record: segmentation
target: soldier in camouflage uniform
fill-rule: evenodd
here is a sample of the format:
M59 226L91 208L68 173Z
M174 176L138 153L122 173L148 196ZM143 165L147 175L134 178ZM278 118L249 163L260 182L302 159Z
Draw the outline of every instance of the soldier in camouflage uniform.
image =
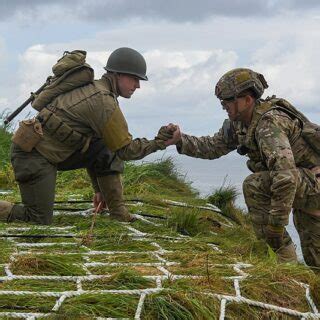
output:
M119 106L117 98L119 95L129 99L136 89L140 87L139 80L147 80L146 71L146 63L141 53L129 48L119 48L111 54L105 67L107 71L101 79L58 96L38 114L37 118L42 120L43 128L43 137L31 152L25 152L17 145L13 143L11 159L16 179L19 185L23 205L14 205L5 201L0 201L0 219L10 221L18 220L44 224L51 224L52 220L56 178L57 170L70 170L80 168L86 168L91 178L95 192L94 201L95 207L99 203L105 201L110 211L110 217L123 221L132 221L133 217L128 212L124 204L122 187L120 175L123 171L123 160L133 160L140 159L151 153L165 148L166 144L163 140L156 138L150 141L144 138L133 139L128 130L127 124Z
M320 155L301 136L301 122L294 116L290 103L283 99L278 99L274 96L265 100L261 99L264 89L268 87L263 75L249 69L239 68L226 73L219 81L216 86L215 93L221 102L223 109L227 111L229 119L225 121L221 129L213 136L197 137L181 133L179 129L174 132L174 142L179 153L198 158L209 159L216 159L236 149L239 153L248 157L247 166L253 173L244 180L243 187L244 196L257 238L264 238L277 254L279 262L297 261L294 245L290 237L286 231L289 215L292 209L294 213L294 222L300 237L303 255L307 264L311 266L320 267ZM172 129L172 124L167 127Z

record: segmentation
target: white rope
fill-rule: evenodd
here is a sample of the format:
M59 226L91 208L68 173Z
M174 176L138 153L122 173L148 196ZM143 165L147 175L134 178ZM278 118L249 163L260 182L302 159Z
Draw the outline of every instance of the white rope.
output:
M13 275L10 269L9 265L5 265L4 270L6 274L10 279L11 277L12 279Z
M81 295L86 294L116 294L139 295L143 293L149 294L152 293L156 293L164 289L155 287L156 288L138 289L109 289L93 290L61 291L57 292L51 291L20 291L4 290L0 290L0 295L26 296L45 297L53 297L60 298L61 296L72 297Z
M213 249L214 250L220 253L224 252L216 245L208 243L207 245Z
M209 203L206 204L206 206L202 206L190 205L189 204L177 201L169 200L164 200L162 201L170 205L183 207L192 208L201 209L221 213L221 210L217 207Z
M225 314L226 304L227 300L225 299L221 299L220 309L220 313L219 320L224 320L225 318Z
M153 225L154 226L160 226L162 225L149 220L138 214L137 214L132 215L137 219L149 224Z
M60 308L62 304L67 297L66 295L61 295L59 299L58 299L56 303L52 309L52 311L58 311Z
M88 275L82 276L56 276L32 275L28 276L20 275L14 275L10 269L10 264L16 260L17 256L28 254L42 254L44 253L28 251L12 253L9 264L3 264L6 276L0 277L0 281L5 281L25 279L51 280L62 281L71 281L75 282L77 286L77 290L59 292L47 291L43 292L35 291L23 291L1 290L0 294L19 296L26 295L48 297L56 297L57 299L52 311L58 311L66 298L87 294L116 294L139 295L140 297L135 315L135 319L140 319L146 295L163 291L162 281L168 279L176 280L179 279L198 279L205 276L191 275L174 275L164 266L179 265L179 262L169 261L161 256L166 253L171 252L162 248L157 242L152 242L151 244L158 250L141 252L139 251L102 251L92 250L85 246L80 246L88 252L81 253L86 262L81 265ZM142 275L143 278L155 280L155 288L123 290L111 289L113 290L83 290L82 285L82 281L92 281L96 279L109 278L111 274L101 275L92 275L88 268L92 266L148 266L155 267L164 274L160 275ZM241 269L251 267L252 265L238 262L234 264L213 264L213 266L232 267L234 271L238 273L238 276L226 277L222 277L233 280L235 291L235 296L224 295L218 294L201 292L203 294L217 298L221 300L220 311L220 320L225 319L225 313L227 302L243 303L282 313L300 317L304 319L320 319L320 315L317 308L312 299L309 286L303 283L298 283L306 289L305 296L313 312L301 312L294 310L241 297L240 280L250 276ZM91 262L90 257L97 255L128 255L131 254L149 254L157 259L159 262L129 262L125 263L113 262ZM46 247L59 245L63 246L70 245L79 245L73 242L53 243L20 243L10 239L18 248ZM50 313L32 313L0 312L0 316L17 317L28 319L33 319L50 316ZM145 241L149 238L155 237L156 235L145 233L124 223L122 223L138 240ZM190 237L178 236L180 237L167 237L172 242L181 241ZM219 252L220 248L212 244L207 244L215 250ZM81 254L77 252L62 252L58 254ZM98 318L95 319L111 319L113 318ZM15 231L29 231L25 229ZM67 230L73 227L68 227L63 230Z
M146 297L146 293L142 293L140 297L138 305L136 311L134 319L136 320L140 320L141 318L141 314L144 302Z
M56 227L52 227L44 226L38 225L40 226L32 227L9 227L5 229L5 232L12 231L19 231L17 232L30 231L42 230L53 231L61 231L73 229L76 227L74 226Z
M318 313L319 312L312 298L311 297L310 290L310 286L307 284L300 282L294 281L297 283L301 286L306 289L305 295L308 303L310 307L314 313Z
M53 242L51 243L16 243L17 247L24 248L42 247L62 246L78 246L78 244L74 242Z
M217 294L213 293L207 293L201 292L202 294L218 298L219 300L224 299L229 302L244 303L254 306L283 313L288 314L293 316L310 318L311 319L320 319L320 315L318 312L317 314L309 312L301 312L287 308L277 306L269 304L254 300L249 299L242 297L238 297L226 295Z
M234 279L234 286L236 294L237 297L241 297L241 293L239 283L239 279Z
M21 318L30 319L30 317L38 318L43 317L48 317L52 315L48 313L30 313L12 312L0 312L0 316L6 317Z
M153 253L152 255L157 258L157 259L165 264L169 263L168 262L167 260L161 257L156 253Z
M315 313L319 313L319 312L315 304L312 299L310 293L310 291L309 286L306 290L306 298L309 304L312 309L313 312Z
M68 216L72 216L77 215L84 216L84 217L92 215L93 211L93 208L90 208L86 210L72 211L74 212L58 211L53 211L53 215L55 216L59 216L63 215Z
M82 281L79 277L76 282L77 286L77 289L78 291L82 291Z
M158 289L162 288L162 277L161 276L157 276L156 279L156 284L157 288L160 288Z
M141 202L138 201L134 203L132 202L126 202L126 205L129 206L135 206L136 208L136 206L140 207L145 205L143 204L145 203Z
M125 225L126 228L131 231L137 236L146 236L146 233L140 231L131 226L127 225Z
M155 262L151 263L147 262L129 262L125 263L115 262L88 262L90 263L85 263L83 264L87 267L104 266L147 266L154 267L166 265L168 266L177 265L180 263L176 262Z
M166 278L169 278L173 276L169 271L162 266L158 266L157 269L162 272L168 277Z
M158 248L158 251L154 251L157 252L159 254L173 253L171 252L173 251L166 250L161 247L158 243L154 242L150 243L157 248Z

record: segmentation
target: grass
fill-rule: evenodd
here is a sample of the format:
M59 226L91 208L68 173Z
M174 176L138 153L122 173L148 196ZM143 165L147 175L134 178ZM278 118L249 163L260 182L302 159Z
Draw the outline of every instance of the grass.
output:
M34 255L31 254L27 255L19 256L12 264L11 269L14 274L23 275L59 275L63 276L76 275L85 275L85 271L78 265L82 262L82 257L79 255L61 255L57 256L48 254L38 255Z
M11 125L4 125L3 121L4 121L7 116L7 112L3 111L0 115L0 163L1 167L5 164L9 162L10 158L9 155L9 151L11 143L12 133L10 129L11 129Z
M125 269L119 272L112 275L111 277L87 282L83 285L83 290L96 290L101 289L106 290L111 289L124 290L139 289L143 289L153 287L155 287L155 282L142 277L137 271Z
M5 239L1 239L0 237L0 253L1 251L0 260L0 264L8 263L9 261L10 256L12 253L14 249L14 245L12 243Z
M236 187L234 186L230 186L224 187L224 185L221 186L221 187L215 190L214 191L208 198L208 202L216 206L221 209L225 208L227 205L234 204L235 201L239 193Z
M214 190L212 194L207 197L207 201L221 209L223 215L227 217L238 224L244 225L248 222L248 218L243 210L235 206L235 201L239 194L239 192L235 186L224 186L225 183L223 183L222 186Z
M104 317L125 318L129 317L133 319L138 301L138 296L121 295L101 294L97 295L91 294L84 295L67 299L63 304L57 315L51 319L92 319L95 317Z
M14 280L0 283L0 290L4 290L25 291L56 291L54 292L63 291L71 291L76 290L76 282L67 281L47 280L46 281L40 280L26 280L20 279L22 280Z
M143 311L143 319L151 320L152 319L184 320L205 319L217 319L219 314L219 302L205 296L194 294L191 292L178 291L174 293L161 293L148 296L145 303L145 307Z
M205 276L199 279L181 279L173 281L169 279L164 282L164 287L169 288L174 291L190 291L190 288L196 288L200 292L208 292L221 294L232 295L234 294L234 288L232 280L221 279L221 277L216 276L210 273L209 277Z
M3 312L7 311L8 312L18 311L19 312L50 312L55 303L56 298L48 297L36 297L28 295L21 296L9 295L0 295L0 310Z
M265 243L257 240L244 212L234 205L237 191L234 187L220 187L206 199L201 199L175 167L171 158L151 163L136 164L132 162L127 163L124 178L126 199L143 199L142 206L133 206L136 201L128 201L130 212L142 212L163 218L150 220L158 225L148 224L139 220L130 225L136 229L151 234L153 238L141 239L133 237L125 226L102 214L97 216L93 240L89 245L90 250L120 251L125 253L86 255L88 248L81 246L81 238L87 233L91 223L91 217L69 216L55 216L52 226L40 231L35 225L28 231L18 233L31 236L42 234L52 235L63 232L54 229L59 226L75 226L68 232L76 233L76 238L16 238L16 242L40 243L45 242L55 243L53 247L18 248L24 255L17 255L15 261L11 262L10 269L15 275L87 275L83 267L83 262L105 262L132 263L161 262L166 269L175 275L196 275L202 277L194 279L174 279L170 277L162 282L164 289L161 293L147 295L142 313L142 319L219 319L220 301L203 293L235 294L233 280L225 278L239 274L229 265L238 262L249 263L253 266L242 270L250 276L240 282L241 293L245 297L303 311L309 310L304 297L305 291L294 280L308 283L315 303L320 307L320 277L304 265L277 264ZM138 295L99 294L95 292L65 299L60 310L48 319L90 319L97 317L133 318L139 299ZM89 266L88 270L97 275L108 275L104 278L81 282L83 290L116 289L133 289L156 288L155 279L148 279L144 276L163 275L162 270L154 266ZM59 173L57 180L57 200L66 200L70 198L90 200L92 196L92 189L85 170ZM76 290L76 283L71 281L10 280L0 283L0 290L62 291L67 290ZM0 295L0 310L49 312L56 299L21 297ZM226 319L291 319L291 317L243 304L227 303ZM19 196L7 156L0 170L0 188L12 188L13 193L2 198L19 202ZM203 205L208 201L222 209L222 216L218 213L190 207L172 207L162 199L178 200L193 205ZM0 264L8 263L15 246L11 242L1 239L0 244L1 257ZM1 152L8 155L10 132L4 128L0 133ZM168 267L149 251L160 251L155 242L167 251L159 253L160 257L176 264ZM90 204L57 204L55 208L70 208L87 209ZM215 251L210 245L218 246L223 252ZM27 226L22 223L14 223L9 226ZM172 236L179 240L165 239L166 235ZM0 267L1 275L5 275L4 265ZM0 230L4 231L6 224L0 224ZM64 247L60 242L72 242ZM232 225L226 226L227 221L232 221Z
M172 190L174 190L175 196L185 197L194 196L197 194L195 190L191 188L190 183L186 182L184 178L177 169L172 158L171 157L150 163L147 162L137 165L132 162L127 162L125 167L124 184L128 195L143 196L159 194L167 196L172 195Z

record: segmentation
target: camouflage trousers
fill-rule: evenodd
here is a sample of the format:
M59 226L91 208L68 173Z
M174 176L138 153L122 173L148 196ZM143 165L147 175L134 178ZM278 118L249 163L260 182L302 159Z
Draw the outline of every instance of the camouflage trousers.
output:
M315 176L310 170L303 168L299 168L299 179L293 205L293 213L294 223L300 238L303 256L307 265L316 267L320 267L320 217L306 212L312 209L320 209L320 179ZM246 178L243 184L243 190L245 199L256 235L260 239L265 239L265 228L268 223L271 206L271 179L268 171L264 171L252 174ZM284 246L289 245L292 241L288 233L285 231L284 240Z
M18 182L22 200L22 204L14 205L8 218L8 222L16 220L32 222L39 224L50 224L52 221L57 171L67 171L86 167L92 178L100 177L109 175L118 174L123 172L123 161L116 157L105 146L101 139L93 139L87 151L83 154L77 151L64 161L57 164L52 164L35 149L30 152L25 152L13 143L11 150L11 162L14 170L16 182Z

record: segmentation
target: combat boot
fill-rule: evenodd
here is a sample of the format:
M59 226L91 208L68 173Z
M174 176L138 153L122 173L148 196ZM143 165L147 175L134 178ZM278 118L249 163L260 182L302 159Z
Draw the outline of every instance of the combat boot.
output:
M297 263L298 261L294 244L291 242L289 245L283 246L276 251L277 257L277 261L280 263L289 263L287 262L293 263Z
M110 213L110 217L117 220L125 222L131 222L135 220L134 216L129 213L125 205L123 195L123 189L120 174L110 175L101 177L97 177L98 184L104 198L109 209Z
M0 201L0 221L7 221L9 215L13 206L13 204L7 201Z

